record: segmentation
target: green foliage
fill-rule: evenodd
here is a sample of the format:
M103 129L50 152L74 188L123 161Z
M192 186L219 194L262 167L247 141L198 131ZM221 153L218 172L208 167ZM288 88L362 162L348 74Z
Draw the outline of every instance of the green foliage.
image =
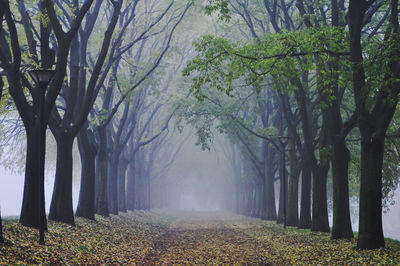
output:
M228 6L229 4L227 0L208 0L208 2L206 6L205 7L205 13L209 15L210 15L213 13L218 13L218 18L221 20L229 21L231 17L230 15L230 11Z
M204 99L201 91L203 86L209 86L224 92L229 96L233 88L235 80L244 79L244 84L254 86L260 91L262 82L268 74L278 80L281 86L276 89L289 90L288 82L305 71L311 71L315 69L315 55L319 56L323 62L328 62L333 54L341 54L347 47L347 33L340 28L332 27L325 27L321 28L313 28L303 31L285 32L265 35L258 41L251 43L234 42L224 38L215 37L208 35L204 36L194 44L198 55L186 65L183 75L192 77L193 84L191 88L200 100ZM340 82L342 86L348 84L344 81ZM333 73L323 73L327 76Z
M400 61L400 56L397 52L399 49L399 44L400 40L396 34L393 38L387 39L374 38L366 44L365 51L366 55L363 64L366 74L366 84L361 93L366 102L367 111L373 107L379 92L383 92L388 94L385 103L389 106L393 106L397 104L398 99L398 95L390 95L394 84L399 82L399 77L395 75L391 69L393 61Z

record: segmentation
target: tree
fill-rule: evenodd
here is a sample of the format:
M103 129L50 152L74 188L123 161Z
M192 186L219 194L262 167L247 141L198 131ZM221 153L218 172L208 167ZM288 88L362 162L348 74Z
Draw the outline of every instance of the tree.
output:
M12 97L23 122L26 132L27 140L24 194L20 219L21 224L32 227L39 228L39 217L45 217L45 213L39 214L39 199L37 191L39 179L38 173L39 159L37 155L39 150L38 141L40 129L40 124L38 120L39 100L38 90L33 89L24 75L25 72L21 64L22 60L21 55L22 48L20 45L17 28L10 8L9 1L3 0L0 2L8 31L8 35L3 27L3 19L1 19L0 36L1 47L0 52L0 61L6 73L7 80L9 85L9 92ZM83 18L94 0L86 0L79 10L78 8L68 31L64 31L57 17L52 1L46 0L39 5L40 11L49 18L40 21L40 34L39 38L41 61L39 61L39 57L36 48L36 41L33 37L33 25L26 25L27 21L23 19L24 25L24 31L28 41L29 53L35 64L44 68L51 68L55 61L55 56L57 53L57 60L55 64L56 73L50 85L46 95L46 107L44 121L47 126L51 111L62 86L64 80L69 52L70 44L78 29ZM57 51L51 50L49 41L51 29L55 33L57 44ZM21 12L25 10L24 1L18 1ZM29 93L25 93L25 86L29 89ZM24 12L21 17L25 17L28 13ZM9 36L10 42L6 41L6 36ZM44 198L44 194L39 196Z
M0 244L4 243L3 231L2 220L1 213L1 209L0 212Z
M371 249L385 246L382 225L382 171L386 132L396 110L400 89L400 84L395 80L400 78L400 62L398 56L400 52L398 44L399 38L398 1L394 0L390 2L390 11L389 22L385 32L384 38L378 41L380 48L376 52L373 72L368 72L364 60L362 42L362 30L365 24L364 19L370 10L374 8L374 1L351 0L349 6L350 51L353 74L353 89L359 128L361 136L361 165L359 219L359 232L357 246L361 249ZM369 84L373 86L375 94L371 92ZM367 78L372 79L371 83L366 82Z
M57 108L53 109L53 116L50 122L50 128L56 140L57 146L57 159L55 180L49 215L49 219L67 223L74 224L74 219L72 203L72 148L74 139L85 121L90 108L90 104L96 97L94 90L102 67L107 55L115 27L118 21L123 1L112 1L113 10L112 17L106 31L101 48L99 53L90 79L88 85L87 97L83 103L82 109L79 110L80 114L74 116L73 112L76 106L76 99L78 92L79 71L78 62L73 62L79 58L78 50L75 42L72 43L71 50L71 59L70 68L71 81L70 90L63 89L64 99L68 106L73 105L72 107L67 108L63 118L57 111ZM99 8L99 4L97 4L97 13ZM73 38L76 42L77 37Z

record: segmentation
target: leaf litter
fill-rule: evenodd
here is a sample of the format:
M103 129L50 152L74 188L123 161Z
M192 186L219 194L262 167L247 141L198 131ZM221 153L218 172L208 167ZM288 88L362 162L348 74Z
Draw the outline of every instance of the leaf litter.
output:
M134 211L107 218L96 215L96 221L76 217L76 226L52 222L48 223L49 230L46 234L46 246L38 245L38 234L37 230L21 226L16 220L4 221L4 234L7 242L0 246L0 264L135 264L142 265L201 264L304 265L334 265L338 264L351 265L369 265L373 264L388 265L400 265L400 242L386 239L386 248L374 250L356 250L356 239L348 240L330 240L329 233L316 233L291 227L285 230L274 222L221 212L194 212L154 209L150 211Z

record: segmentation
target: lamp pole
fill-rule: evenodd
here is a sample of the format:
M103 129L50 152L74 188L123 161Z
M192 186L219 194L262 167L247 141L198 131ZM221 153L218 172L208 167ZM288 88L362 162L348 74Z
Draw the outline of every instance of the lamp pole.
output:
M38 169L39 185L38 189L39 205L39 244L44 245L45 243L44 239L45 223L44 188L44 182L45 160L46 126L44 122L45 100L45 95L47 87L52 78L56 70L39 69L28 71L31 77L39 87L40 91L39 106L40 135L39 144L39 165Z
M285 230L286 228L286 220L287 216L286 205L287 192L286 179L286 167L285 148L288 141L288 137L286 136L278 136L279 140L282 145L282 159L283 157L282 164L282 168L283 174L282 172L283 180L282 184L283 186L283 209L284 225Z

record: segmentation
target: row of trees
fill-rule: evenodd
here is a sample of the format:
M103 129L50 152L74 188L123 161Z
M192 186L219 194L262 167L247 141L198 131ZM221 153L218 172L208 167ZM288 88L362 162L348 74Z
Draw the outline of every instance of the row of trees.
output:
M20 221L24 226L39 227L38 175L39 95L25 74L32 67L55 68L56 74L46 94L46 121L56 142L56 168L54 190L48 219L74 224L74 215L72 206L73 142L77 140L81 163L81 187L76 215L92 219L96 213L106 216L133 209L149 209L151 205L151 183L165 171L179 150L168 148L168 125L174 115L190 124L197 130L199 141L203 148L209 147L214 127L228 136L230 144L225 150L235 174L237 212L280 222L283 218L283 185L284 170L288 172L287 221L289 225L330 233L333 239L352 237L349 202L351 197L360 200L358 248L376 248L384 246L382 227L382 205L387 206L393 191L398 186L398 115L396 111L399 89L399 41L398 0L384 1L345 0L317 1L284 1L210 0L206 6L207 13L217 12L222 22L214 26L220 36L205 35L194 44L197 55L186 66L182 74L191 77L178 84L174 79L175 74L180 72L190 51L182 49L183 54L168 59L172 39L192 3L154 1L90 0L53 1L45 0L36 5L20 0L10 5L9 1L0 0L0 66L6 78L1 94L11 97L25 129L27 146L24 195ZM277 138L280 134L289 136L288 151L288 167L281 162L282 148ZM166 89L191 86L191 94L183 93L166 99ZM333 224L330 230L328 219L328 200L332 201ZM276 189L279 189L279 209L275 206ZM10 104L2 102L11 115ZM154 164L163 157L163 163Z
M192 78L192 90L197 99L189 102L181 114L197 129L200 142L206 147L212 135L211 129L217 120L217 126L221 132L227 133L232 142L231 159L236 174L238 206L240 212L270 220L281 221L283 214L282 184L280 188L278 214L276 213L274 183L278 180L282 181L282 173L288 169L280 163L282 150L276 136L289 135L288 151L289 171L287 216L289 225L318 231L329 232L327 198L327 179L330 173L332 177L332 203L333 221L331 233L332 239L353 237L350 217L349 194L357 195L359 200L359 224L358 247L362 249L383 247L382 209L398 184L397 159L399 152L397 145L396 109L398 100L400 67L398 1L377 1L335 0L323 2L266 0L253 2L238 0L227 1L211 1L208 12L218 11L220 19L229 21L226 25L231 30L225 36L219 37L208 35L195 43L197 56L187 64L183 74ZM300 216L298 218L299 182L301 172ZM360 191L349 191L349 178L352 186L357 185Z
M54 186L48 219L74 225L74 215L72 199L73 165L73 144L77 143L81 164L81 184L78 205L75 215L91 219L95 219L95 213L105 216L129 210L150 208L150 178L153 164L160 151L160 147L168 138L168 127L174 111L166 94L173 81L173 74L182 68L183 58L177 53L171 52L172 40L192 4L184 1L134 1L112 0L58 1L44 0L36 3L20 0L12 3L2 0L0 4L0 66L5 77L4 97L12 99L16 109L7 111L6 115L11 116L17 111L26 133L26 150L25 181L20 223L33 228L39 228L39 200L38 193L39 141L40 124L38 120L39 104L38 91L27 77L27 71L33 68L54 68L56 73L50 84L46 94L45 124L49 127L56 143L56 161ZM170 165L167 159L165 165Z

